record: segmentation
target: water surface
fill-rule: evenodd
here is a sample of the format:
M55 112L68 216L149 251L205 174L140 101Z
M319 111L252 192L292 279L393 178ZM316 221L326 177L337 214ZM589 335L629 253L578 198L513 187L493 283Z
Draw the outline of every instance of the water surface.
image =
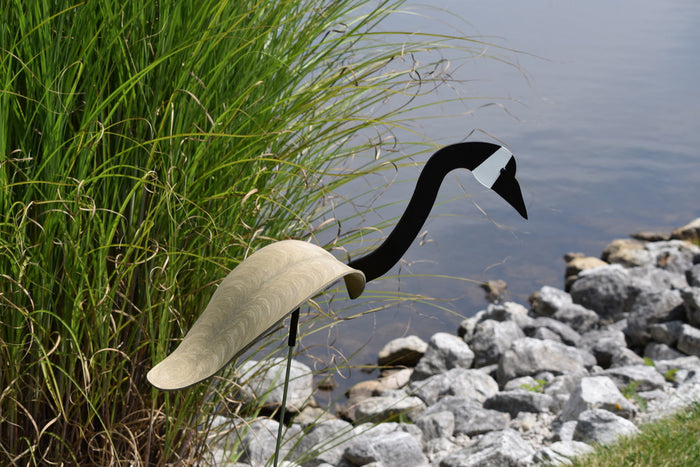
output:
M467 35L483 35L487 41L527 53L494 52L516 59L520 68L486 60L463 63L454 60L453 76L464 82L455 89L464 96L498 96L503 107L491 106L469 115L438 121L416 119L415 128L444 144L465 139L473 130L489 132L515 152L530 218L525 222L493 193L481 189L466 173L450 178L441 191L441 199L463 198L437 207L426 225L428 242L409 249L402 272L465 277L480 281L503 278L508 284L512 300L525 304L529 295L543 285L563 286L563 254L574 250L597 256L608 242L640 230L668 231L700 216L700 28L700 3L691 0L591 1L534 0L528 2L443 0L431 2L434 8L416 7L410 10L421 14L398 15L383 28L442 33L448 23ZM388 340L413 333L427 339L436 331L453 332L463 316L469 316L486 306L482 291L473 283L444 279L407 277L389 287L451 300L444 310L427 305L402 306L333 327L329 333L305 341L305 345L331 344L346 356L360 349L352 360L353 364L374 363L378 349ZM441 105L441 111L450 116L472 110L489 100ZM408 199L413 183L400 183L387 194L387 199ZM368 376L356 371L337 379L341 389ZM316 350L321 361L337 354ZM414 178L417 172L407 172L398 178ZM373 282L370 287L387 287L387 283Z

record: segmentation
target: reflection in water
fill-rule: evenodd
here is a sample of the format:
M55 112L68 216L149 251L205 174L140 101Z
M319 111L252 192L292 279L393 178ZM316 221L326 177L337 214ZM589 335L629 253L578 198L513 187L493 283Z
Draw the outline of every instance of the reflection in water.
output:
M495 62L452 63L453 77L465 82L457 92L464 96L505 96L502 102L516 118L493 106L466 116L437 121L415 119L415 129L444 144L462 140L475 128L496 136L515 153L519 163L519 175L531 220L523 221L505 204L462 174L456 178L473 197L467 198L456 183L446 183L441 192L443 199L462 198L435 208L427 226L429 242L411 247L401 270L421 274L443 274L480 280L505 279L513 300L527 305L527 296L544 284L562 287L564 266L561 256L571 250L598 256L609 240L640 230L669 230L700 216L700 154L700 60L700 3L693 0L618 2L596 0L585 2L538 0L526 2L496 1L432 0L432 4L445 10L415 8L423 15L402 15L382 27L387 30L401 29L422 32L440 32L450 23L464 34L488 36L486 40L528 53L511 54L522 70ZM374 363L377 351L388 339L414 333L426 339L436 331L454 331L461 318L484 308L483 292L470 282L420 277L406 277L373 285L377 290L398 289L453 300L443 304L454 313L421 303L394 309L335 326L329 339L347 356L366 344L352 361L356 364ZM387 195L387 199L408 199L412 183L395 184ZM441 105L442 114L463 114L473 103ZM356 371L339 388L367 377ZM325 336L319 341L310 338L304 345L329 343ZM415 177L417 172L401 172L399 179ZM484 209L493 220L484 216L474 203Z

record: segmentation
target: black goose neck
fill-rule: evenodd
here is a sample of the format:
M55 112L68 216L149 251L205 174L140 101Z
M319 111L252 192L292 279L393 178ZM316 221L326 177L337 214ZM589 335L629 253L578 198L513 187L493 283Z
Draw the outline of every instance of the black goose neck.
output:
M385 274L398 262L416 238L425 222L434 204L443 180L448 173L459 168L473 170L501 147L495 144L482 142L463 142L443 147L431 156L420 173L416 186L406 209L392 231L386 239L377 249L362 257L352 261L348 265L363 272L368 282Z

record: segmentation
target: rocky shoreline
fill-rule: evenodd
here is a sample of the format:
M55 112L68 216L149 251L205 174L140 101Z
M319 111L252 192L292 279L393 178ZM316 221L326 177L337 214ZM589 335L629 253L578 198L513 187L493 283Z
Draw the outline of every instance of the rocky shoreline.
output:
M289 459L286 466L342 467L437 466L441 467L558 465L569 463L568 459L592 450L590 443L613 443L619 436L635 434L640 423L670 415L700 398L700 218L668 235L643 232L611 243L598 258L568 253L565 290L545 286L531 296L527 307L514 302L494 303L461 323L457 334L437 333L426 343L414 335L393 340L380 351L377 362L384 370L379 378L353 385L335 417L313 407L311 371L302 364L294 363L289 410L299 413L285 431L282 457ZM278 421L262 417L249 421L244 435L238 440L238 432L220 437L211 443L211 461L217 465L263 466L274 450ZM269 404L282 400L278 384L283 365L276 365L250 379L243 387L253 398L265 393ZM239 443L244 463L226 463L223 454Z

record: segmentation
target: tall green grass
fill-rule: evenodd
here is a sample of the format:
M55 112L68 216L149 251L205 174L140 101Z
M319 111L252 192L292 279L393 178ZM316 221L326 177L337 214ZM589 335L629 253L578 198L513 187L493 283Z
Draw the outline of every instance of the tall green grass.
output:
M440 74L439 56L429 55L449 38L373 33L373 28L402 2L284 0L279 2L248 0L187 0L178 2L7 0L0 5L0 417L0 465L41 465L60 463L87 465L187 463L203 455L206 433L196 430L221 399L215 383L204 383L186 391L166 394L147 385L145 373L175 347L207 302L217 282L248 253L277 238L312 238L330 208L326 201L331 192L351 178L401 162L401 155L360 163L352 174L345 170L344 161L382 145L360 135L367 129L380 136L403 126L402 115L411 110L412 99L448 77ZM466 39L456 45L468 56L472 43ZM429 56L423 67L413 58Z

